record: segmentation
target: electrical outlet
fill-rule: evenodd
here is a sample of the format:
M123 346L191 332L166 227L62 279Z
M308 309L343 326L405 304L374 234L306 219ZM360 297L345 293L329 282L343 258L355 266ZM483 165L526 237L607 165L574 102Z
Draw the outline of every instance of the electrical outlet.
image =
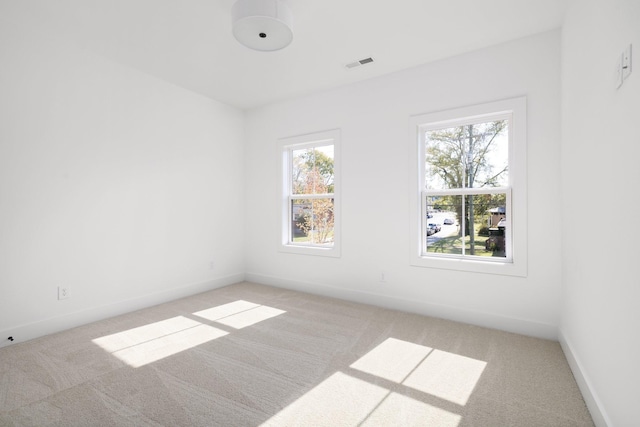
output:
M58 286L58 300L61 300L69 298L69 288L67 287Z

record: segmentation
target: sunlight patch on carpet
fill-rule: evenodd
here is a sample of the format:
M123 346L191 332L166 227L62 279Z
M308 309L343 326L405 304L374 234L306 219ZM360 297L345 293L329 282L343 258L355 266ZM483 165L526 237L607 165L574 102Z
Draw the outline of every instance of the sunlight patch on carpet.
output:
M377 376L400 384L425 358L432 350L432 348L393 338L389 338L379 345L350 366L351 368Z
M119 359L131 366L136 368L165 358L228 334L227 332L181 316L172 318L91 340L96 344Z
M464 406L475 388L486 366L486 362L409 342L393 338L389 338L383 342L352 364L351 368L410 387L436 397Z
M267 421L261 426L278 426L289 425L318 427L323 426L380 426L403 425L429 425L441 427L457 427L461 419L459 415L390 390L372 383L338 371L326 379Z
M195 312L193 314L211 321L214 321L243 312L247 310L251 310L261 305L242 300L238 300L233 302L213 307L203 310Z
M133 367L139 367L168 357L229 334L228 332L183 316L178 316L91 340L96 344L116 357ZM275 308L257 304L242 300L195 312L194 315L236 329L241 329L287 312Z
M261 305L242 300L239 300L234 302L214 307L193 313L195 315L203 318L212 321L237 329L241 329L287 312L272 307Z
M461 415L456 414L395 392L392 392L371 414L360 426L426 426L449 427L457 427L462 419Z
M466 404L486 366L486 362L463 356L435 349L402 384L463 406Z
M389 390L350 376L342 372L336 372L263 424L263 426L275 426L288 425L311 426L317 427L324 426L332 427L342 425L355 426L362 422L383 400L389 394Z

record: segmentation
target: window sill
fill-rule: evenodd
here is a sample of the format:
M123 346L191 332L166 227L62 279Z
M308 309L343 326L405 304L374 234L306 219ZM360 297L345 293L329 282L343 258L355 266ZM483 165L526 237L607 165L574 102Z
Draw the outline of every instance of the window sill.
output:
M335 247L326 248L324 247L314 247L299 245L291 245L281 244L279 248L279 252L294 254L305 255L320 256L338 258L342 255L341 254L339 248Z
M526 263L522 262L494 261L487 261L472 259L449 258L441 257L417 256L413 256L411 262L411 266L441 269L487 274L504 275L510 276L527 277L527 268Z

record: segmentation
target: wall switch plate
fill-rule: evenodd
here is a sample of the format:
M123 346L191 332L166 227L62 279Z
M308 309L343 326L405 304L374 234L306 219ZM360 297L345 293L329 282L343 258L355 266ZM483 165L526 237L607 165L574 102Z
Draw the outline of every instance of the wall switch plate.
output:
M619 55L618 58L616 65L615 74L615 87L616 89L620 88L623 83L622 56L623 55Z
M632 69L632 45L630 44L624 51L622 55L622 78L623 80L627 78L631 73Z
M69 290L67 287L63 287L59 286L58 289L58 300L60 300L67 299L69 296Z

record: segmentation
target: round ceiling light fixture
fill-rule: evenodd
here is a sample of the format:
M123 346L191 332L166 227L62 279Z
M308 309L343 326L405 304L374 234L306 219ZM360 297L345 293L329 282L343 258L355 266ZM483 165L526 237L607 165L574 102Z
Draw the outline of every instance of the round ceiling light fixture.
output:
M292 29L293 17L291 10L283 0L237 0L232 9L232 25L234 37L242 44L252 49L262 51L273 51L281 49L289 45L294 37Z

